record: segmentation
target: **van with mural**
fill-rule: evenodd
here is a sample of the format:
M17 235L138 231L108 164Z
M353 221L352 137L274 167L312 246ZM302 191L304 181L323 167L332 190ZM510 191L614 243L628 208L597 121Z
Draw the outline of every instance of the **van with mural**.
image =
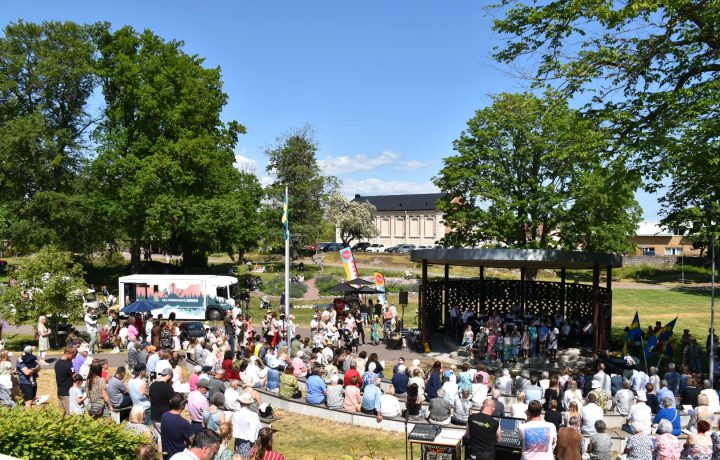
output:
M230 276L206 275L158 275L136 274L119 278L119 287L118 291L119 309L137 300L146 299L161 303L163 307L152 311L154 318L161 314L167 319L171 313L175 313L177 320L214 321L222 320L225 315L225 311L234 307L236 298L240 297L240 291L237 278Z

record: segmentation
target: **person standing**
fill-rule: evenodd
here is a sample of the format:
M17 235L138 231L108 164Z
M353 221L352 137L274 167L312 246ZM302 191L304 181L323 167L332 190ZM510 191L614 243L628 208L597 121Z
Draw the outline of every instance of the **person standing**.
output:
M24 404L27 407L31 407L36 396L37 392L37 378L39 374L40 368L37 358L32 352L34 347L28 345L24 347L23 354L17 361L16 366L16 370L21 391L22 391Z
M581 460L583 443L583 438L579 430L579 421L577 417L571 417L567 426L560 429L557 435L557 445L555 450L555 454L558 459L567 460Z
M257 439L260 430L262 426L257 412L252 411L248 408L253 404L254 400L250 393L242 393L238 401L241 405L241 409L233 413L232 418L233 432L233 436L235 440L235 453L239 456L241 460L248 460L251 454L251 450Z
M208 394L209 388L208 382L205 378L199 381L197 390L190 392L188 396L188 411L190 415L192 428L194 433L197 433L201 431L203 427L203 412L210 406L206 395Z
M95 308L89 308L84 316L84 320L86 328L86 331L90 338L89 345L89 353L92 354L95 352L95 346L97 338L98 328L98 324L97 317L95 314Z
M76 349L72 348L66 348L61 358L56 361L54 368L55 373L58 399L58 405L63 411L65 416L70 414L70 389L73 385L73 376L74 374L72 361L76 353Z
M182 417L181 413L185 403L185 399L183 395L176 393L170 398L169 405L169 410L162 414L160 422L161 428L161 443L163 450L163 459L168 460L176 454L185 450L190 443L194 433L189 422Z
M50 347L49 344L49 337L51 333L50 329L47 327L46 323L47 319L45 315L41 315L38 319L37 329L38 339L38 347L40 355L40 365L46 365L45 358L46 354Z
M488 399L483 402L481 411L470 415L467 426L466 435L468 442L467 446L469 458L473 460L494 460L496 442L499 441L501 433L498 421L493 416L495 409L495 403L492 399Z
M541 419L542 409L542 404L538 401L532 401L528 407L528 422L519 425L519 432L522 444L522 460L554 460L553 452L557 441L557 433L554 425Z
M161 429L161 416L170 409L170 401L175 393L170 382L172 375L172 370L168 368L158 376L156 380L150 385L149 389L150 411L151 413L150 418L159 433Z
M228 309L224 318L223 322L225 337L228 342L230 346L230 350L234 357L236 344L235 327L235 322L233 316L233 309Z
M222 440L221 436L211 430L204 429L194 436L191 447L173 455L169 460L211 460L214 458L220 458L220 456L216 457L217 453L221 450Z

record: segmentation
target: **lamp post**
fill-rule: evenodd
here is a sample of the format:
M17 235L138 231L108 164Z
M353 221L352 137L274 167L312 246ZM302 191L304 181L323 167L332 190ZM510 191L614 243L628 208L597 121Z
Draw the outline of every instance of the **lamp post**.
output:
M714 328L715 293L715 234L713 233L711 237L711 258L712 256L711 266L712 271L711 278L711 310L709 351L708 349L709 359L709 371L710 381L714 383L714 349L715 345L714 340L715 335Z

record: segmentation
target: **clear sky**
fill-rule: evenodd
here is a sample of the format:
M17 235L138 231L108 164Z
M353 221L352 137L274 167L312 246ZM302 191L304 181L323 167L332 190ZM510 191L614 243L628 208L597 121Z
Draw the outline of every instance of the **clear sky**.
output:
M314 128L319 146L318 158L326 172L340 177L345 195L413 193L437 191L430 180L442 166L442 159L452 154L452 144L475 111L489 103L489 93L523 91L527 83L513 79L507 70L492 60L491 52L501 39L491 31L491 13L483 8L489 1L372 0L360 2L324 1L191 1L132 0L115 1L3 0L0 15L2 24L22 18L27 21L70 20L84 23L107 20L116 28L129 24L139 30L148 28L164 38L184 40L186 51L204 57L208 66L221 66L229 101L223 117L243 123L249 130L236 147L239 162L266 177L264 149L286 131L309 124ZM657 219L658 204L655 197L640 192L638 196L647 219Z

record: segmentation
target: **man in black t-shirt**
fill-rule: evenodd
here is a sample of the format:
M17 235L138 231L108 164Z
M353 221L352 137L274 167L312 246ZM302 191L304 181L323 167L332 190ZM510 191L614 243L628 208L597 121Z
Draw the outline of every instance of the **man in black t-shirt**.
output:
M58 400L58 406L63 410L65 415L70 415L69 391L73 384L72 378L74 374L73 365L72 361L75 357L77 352L75 348L66 348L62 357L56 361L54 368L55 372Z
M474 460L495 460L495 444L500 438L500 433L499 422L491 416L495 410L495 403L491 398L484 401L481 412L470 415L468 422L466 434L466 446L467 458Z
M170 382L173 374L172 369L166 367L158 376L155 382L152 383L149 388L149 398L151 405L151 420L158 429L159 427L162 415L166 412L170 410L170 400L175 393Z
M223 322L226 339L230 345L231 349L230 351L234 354L235 352L235 327L232 309L228 309L224 318Z

